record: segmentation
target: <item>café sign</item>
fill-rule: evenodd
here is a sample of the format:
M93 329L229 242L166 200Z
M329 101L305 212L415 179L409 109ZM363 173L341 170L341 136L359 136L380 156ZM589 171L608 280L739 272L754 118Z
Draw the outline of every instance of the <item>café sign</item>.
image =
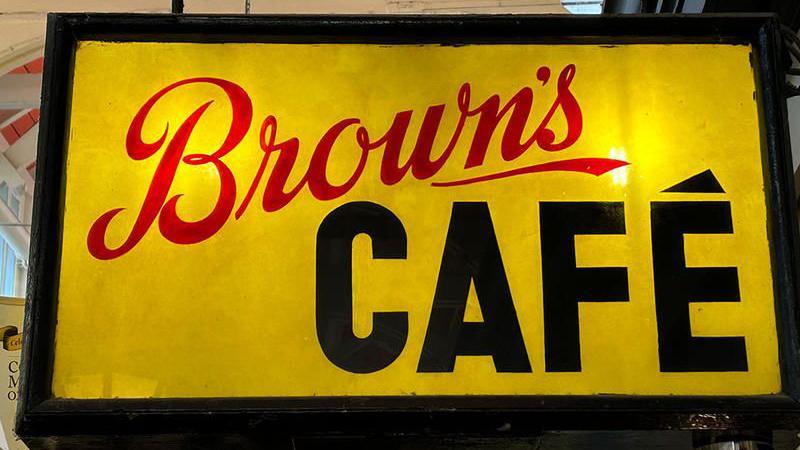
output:
M221 18L51 15L35 223L32 339L27 342L26 403L19 424L32 437L61 433L32 407L62 404L58 414L74 417L93 409L178 415L174 409L261 414L310 410L322 413L369 411L473 411L473 422L486 410L510 414L562 411L579 400L587 410L629 411L643 400L664 401L661 414L691 428L686 411L737 404L742 411L793 406L795 241L784 112L777 90L772 18L650 19L647 33L635 19L451 18L228 18L241 28L223 28ZM631 35L626 37L596 35L598 23Z

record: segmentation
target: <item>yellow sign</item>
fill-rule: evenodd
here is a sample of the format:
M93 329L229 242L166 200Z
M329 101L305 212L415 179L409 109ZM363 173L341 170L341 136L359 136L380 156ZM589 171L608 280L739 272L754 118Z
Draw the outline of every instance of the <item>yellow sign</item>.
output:
M83 398L632 394L637 395L755 395L781 392L759 122L749 45L495 45L229 44L80 42L75 58L69 124L53 388L56 397Z

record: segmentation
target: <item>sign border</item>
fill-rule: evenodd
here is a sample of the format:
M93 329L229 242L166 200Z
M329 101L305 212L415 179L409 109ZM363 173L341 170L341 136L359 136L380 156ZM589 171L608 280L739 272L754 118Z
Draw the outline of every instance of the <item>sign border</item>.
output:
M31 445L43 442L84 442L108 439L142 439L146 436L173 436L176 442L197 434L278 436L422 434L491 435L532 435L544 430L721 429L784 429L800 427L800 350L797 326L798 232L786 103L784 97L784 63L779 20L772 14L577 16L473 16L307 16L91 14L48 14L28 286L20 393L16 431ZM474 396L128 399L81 400L53 398L51 389L64 201L66 139L69 124L70 93L76 43L82 40L167 42L396 43L546 43L556 44L707 43L752 44L767 204L783 392L774 396Z

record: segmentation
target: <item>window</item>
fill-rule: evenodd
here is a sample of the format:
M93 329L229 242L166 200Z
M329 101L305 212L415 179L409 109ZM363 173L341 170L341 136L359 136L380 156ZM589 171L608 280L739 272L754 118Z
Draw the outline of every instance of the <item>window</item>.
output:
M0 295L5 296L14 296L15 292L16 267L19 261L14 251L5 239L0 235L0 257L2 258L0 266Z
M562 4L571 14L599 14L603 12L603 0L562 0Z
M4 202L8 203L9 189L8 184L4 181L0 183L0 197Z
M9 208L17 219L19 219L21 215L21 202L15 189L10 189L7 183L4 181L0 183L0 198Z

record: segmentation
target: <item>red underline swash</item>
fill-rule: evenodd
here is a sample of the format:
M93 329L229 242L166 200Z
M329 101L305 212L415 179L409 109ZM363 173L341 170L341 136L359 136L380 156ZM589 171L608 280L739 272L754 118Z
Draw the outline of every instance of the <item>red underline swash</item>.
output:
M434 182L430 184L435 187L446 187L459 186L500 179L526 174L542 172L563 171L586 173L599 176L613 170L630 164L629 162L621 160L604 158L577 158L543 163L487 175L459 180L442 182Z

